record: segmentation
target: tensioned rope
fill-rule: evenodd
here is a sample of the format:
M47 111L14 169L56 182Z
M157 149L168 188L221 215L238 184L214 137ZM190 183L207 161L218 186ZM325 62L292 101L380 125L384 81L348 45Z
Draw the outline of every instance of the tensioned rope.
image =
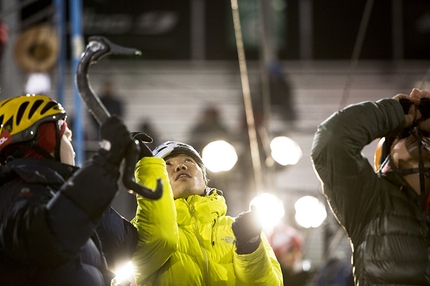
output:
M255 187L258 194L263 190L263 178L258 145L257 136L251 98L249 80L244 49L242 36L242 32L239 14L238 0L231 0L232 13L238 57L243 98L244 102L246 120L248 129L249 140L255 183Z
M354 46L350 66L345 85L343 90L342 99L341 97L339 108L343 108L349 96L350 87L351 87L353 80L354 73L358 62L362 47L367 28L373 5L374 0L368 0L366 3L360 25L356 40Z

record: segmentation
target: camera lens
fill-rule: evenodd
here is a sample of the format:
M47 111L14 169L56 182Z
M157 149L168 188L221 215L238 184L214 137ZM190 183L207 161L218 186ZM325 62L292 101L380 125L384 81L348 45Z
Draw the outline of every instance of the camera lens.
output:
M420 101L419 109L422 115L423 120L430 118L430 98L421 98Z
M399 102L401 105L403 109L404 114L408 114L409 113L409 109L412 103L410 100L405 98L401 98L399 101Z

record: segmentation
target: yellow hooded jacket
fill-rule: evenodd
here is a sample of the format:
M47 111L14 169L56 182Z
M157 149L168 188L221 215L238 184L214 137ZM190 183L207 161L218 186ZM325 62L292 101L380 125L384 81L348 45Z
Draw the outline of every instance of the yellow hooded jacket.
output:
M262 242L255 252L248 254L238 255L235 250L235 237L231 228L234 218L226 216L227 208L224 197L214 189L205 196L193 195L185 199L174 200L163 158L146 157L138 162L135 173L136 181L149 188L155 189L157 179L162 178L164 188L162 197L158 200L151 200L138 196L137 200L138 204L136 216L132 221L139 233L139 241L133 260L137 285L263 285L283 285L280 266L266 238L262 232Z

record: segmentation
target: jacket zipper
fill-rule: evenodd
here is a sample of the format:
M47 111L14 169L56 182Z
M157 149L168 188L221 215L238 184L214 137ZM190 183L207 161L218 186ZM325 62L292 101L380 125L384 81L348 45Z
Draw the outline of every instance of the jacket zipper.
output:
M195 214L194 201L194 197L193 195L189 203L189 207L192 218L193 216L194 222L194 227L195 233L199 243L199 245L202 251L205 267L204 279L206 282L205 286L206 285L210 285L209 280L209 274L208 263L207 252L203 245L203 243L201 240L198 229L197 220L194 214Z

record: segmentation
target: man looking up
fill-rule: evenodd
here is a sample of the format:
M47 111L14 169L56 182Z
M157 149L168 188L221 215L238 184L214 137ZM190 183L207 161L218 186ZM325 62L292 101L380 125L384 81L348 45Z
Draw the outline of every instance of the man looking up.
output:
M138 230L139 238L137 250L133 258L137 285L283 285L279 263L263 232L255 211L244 212L236 218L226 216L227 206L220 190L208 187L208 180L206 176L206 169L199 154L192 146L180 142L168 141L155 148L152 156L150 152L138 162L136 169L136 180L147 187L154 188L155 179L162 178L165 188L161 199L152 201L139 196L136 216L132 222Z

